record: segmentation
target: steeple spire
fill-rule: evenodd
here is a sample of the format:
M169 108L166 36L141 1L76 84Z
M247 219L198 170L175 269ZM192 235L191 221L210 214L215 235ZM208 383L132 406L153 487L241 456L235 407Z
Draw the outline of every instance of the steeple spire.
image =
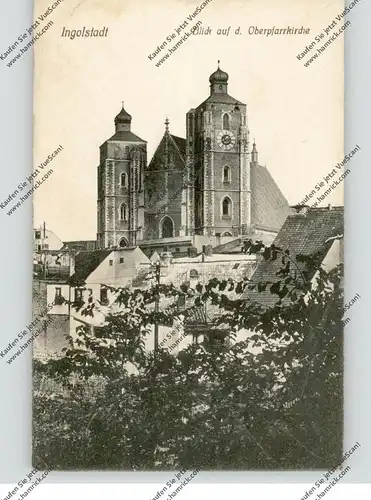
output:
M256 146L255 137L254 139L253 146L251 155L251 159L252 163L257 164L258 164L258 152Z
M170 124L168 117L166 117L165 124L165 132L169 132L169 122Z

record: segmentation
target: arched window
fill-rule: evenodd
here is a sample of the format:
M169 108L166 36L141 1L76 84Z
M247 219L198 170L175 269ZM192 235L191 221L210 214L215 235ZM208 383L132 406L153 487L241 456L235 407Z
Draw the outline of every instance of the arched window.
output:
M126 221L127 219L127 205L124 203L122 203L120 207L120 220L122 221Z
M231 179L230 178L230 167L228 166L224 166L223 171L223 183L229 183Z
M128 240L126 238L122 238L119 242L119 246L122 248L127 247L128 245Z
M229 130L230 126L230 119L228 114L226 114L228 113L224 114L223 119L223 129L225 130Z
M174 236L174 225L172 219L167 216L162 220L161 225L161 238L169 238Z
M222 203L222 215L226 217L230 217L232 212L232 203L230 198L229 197L225 197Z
M199 275L197 270L193 269L189 271L191 272L190 273L189 275L190 279L198 279Z
M120 175L120 183L121 187L127 187L127 174L124 172L123 171Z

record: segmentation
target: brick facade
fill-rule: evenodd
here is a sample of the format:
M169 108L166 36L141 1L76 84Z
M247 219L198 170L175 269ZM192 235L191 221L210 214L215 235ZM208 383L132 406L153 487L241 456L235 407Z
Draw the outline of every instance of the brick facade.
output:
M144 239L153 239L174 237L183 235L182 226L182 197L183 187L186 181L185 176L185 140L170 134L168 128L168 121L165 133L145 173L144 183L145 197L145 211L144 218L145 222Z
M227 92L228 75L219 69L210 77L211 96L195 109L190 110L187 115L187 164L194 178L194 184L188 188L188 196L189 204L187 208L188 220L187 231L211 236L224 234L233 236L246 233L246 229L251 223L250 178L248 144L248 133L246 113L246 105L229 96Z
M100 164L98 168L97 232L98 248L108 248L117 246L121 247L135 245L137 238L140 238L144 225L144 172L146 165L146 142L131 132L131 116L123 109L115 119L116 133L100 147Z
M100 164L98 168L98 198L97 207L98 229L98 249L111 248L117 246L130 246L145 241L147 248L149 242L177 237L202 236L212 238L215 244L223 243L225 239L247 235L256 230L266 230L277 234L289 212L288 203L265 167L259 165L256 143L250 148L246 105L228 94L228 74L218 68L210 77L210 96L197 107L189 111L186 116L186 139L170 134L167 118L165 132L148 166L146 157L147 143L131 132L131 117L123 108L115 119L116 133L100 147Z

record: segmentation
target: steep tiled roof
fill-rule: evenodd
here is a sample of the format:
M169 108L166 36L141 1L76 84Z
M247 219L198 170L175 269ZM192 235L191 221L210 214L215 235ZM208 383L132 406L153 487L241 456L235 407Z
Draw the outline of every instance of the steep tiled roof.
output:
M310 255L317 254L321 262L329 250L333 242L328 239L343 233L343 207L323 208L308 208L303 210L304 213L295 213L288 216L283 226L279 232L274 242L275 245L283 250L289 249L292 258L297 255ZM269 281L274 282L278 280L276 273L282 268L281 258L271 262L261 261L258 266L251 280L256 283ZM269 290L258 293L256 290L250 290L246 289L243 294L243 298L247 299L256 300L260 303L268 307L272 305L277 301L278 297L270 293ZM314 276L315 270L312 271Z
M254 163L251 163L251 212L252 224L259 227L265 227L278 230L281 228L287 216L291 211L287 201L267 169L267 168Z
M205 256L199 255L193 258L187 257L173 259L172 264L167 268L161 269L161 283L169 284L171 283L178 287L187 282L194 288L198 282L206 284L211 279L216 277L221 280L233 279L239 281L245 278L250 278L256 268L256 261L255 256L250 256L240 252L240 255L217 255ZM207 304L207 307L198 307L191 310L185 322L188 327L195 326L210 325L225 311L217 305ZM235 291L226 291L222 292L230 298L237 298ZM186 309L192 308L195 300L191 299L186 302ZM193 272L194 280L191 276L191 270Z
M186 139L170 134L171 137L174 141L176 145L184 157L185 157L186 153Z
M113 250L97 250L95 251L82 251L77 254L75 258L75 272L70 279L72 283L77 284L83 284L87 278L103 261Z
M205 283L216 276L222 280L226 280L230 278L239 280L245 277L250 277L254 271L256 266L256 260L254 256L249 256L241 253L238 255L219 255L205 256L199 255L193 258L189 257L174 258L171 265L168 268L164 267L161 272L161 282L167 284L173 283L176 287L184 283L192 280L191 275L191 270L197 276L191 284L193 285L198 282Z
M171 169L183 169L184 167L186 151L186 140L180 137L173 135L166 131L165 132L153 155L153 156L148 166L148 170L164 170L164 156L165 152L170 153L174 152L173 158L171 162Z
M108 141L119 141L138 142L147 142L142 139L130 131L117 131L113 136L108 139Z
M199 107L207 103L214 103L233 104L244 104L231 96L227 94L219 94L215 93L215 94L210 95Z

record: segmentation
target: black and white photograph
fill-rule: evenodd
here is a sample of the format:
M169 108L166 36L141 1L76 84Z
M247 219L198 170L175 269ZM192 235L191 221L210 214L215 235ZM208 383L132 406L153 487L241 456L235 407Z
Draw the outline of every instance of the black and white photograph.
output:
M33 320L1 353L8 364L16 363L25 350L33 348L32 466L39 470L68 471L174 471L174 479L159 495L169 499L175 485L183 487L202 471L288 471L333 470L332 477L344 473L344 374L343 333L350 321L349 310L363 300L358 292L344 302L344 181L351 176L361 144L344 151L343 33L350 27L342 1L177 0L134 2L85 0L71 12L63 2L48 11L48 1L36 0L35 9L44 13L27 36L39 35L35 50L34 113L34 171L2 201L1 208L12 218L33 195ZM27 39L10 48L5 59L15 66L26 49Z

